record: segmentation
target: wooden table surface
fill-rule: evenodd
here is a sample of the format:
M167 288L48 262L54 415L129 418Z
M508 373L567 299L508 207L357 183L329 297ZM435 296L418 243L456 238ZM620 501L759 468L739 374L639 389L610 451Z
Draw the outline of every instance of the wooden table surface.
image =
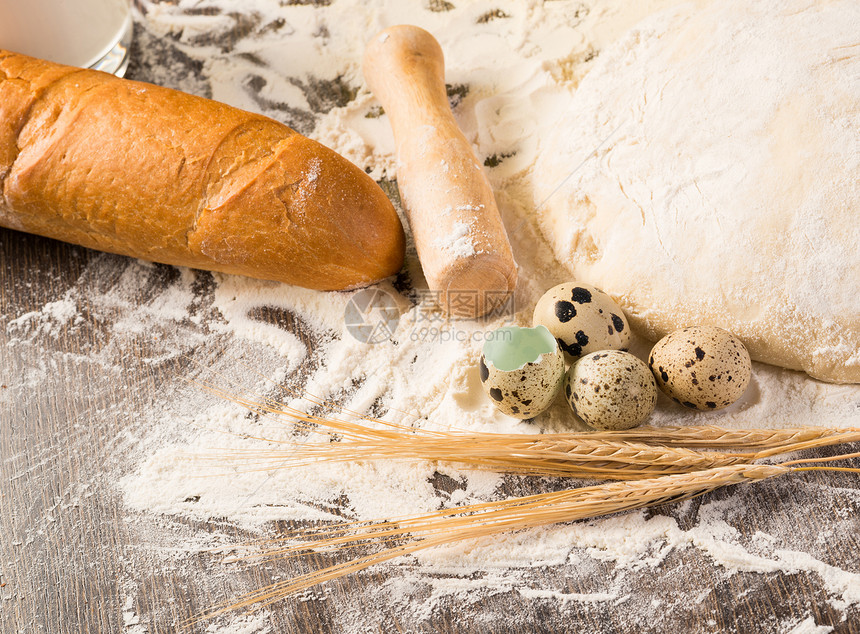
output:
M298 562L224 567L212 553L182 551L181 536L206 532L239 542L249 537L229 521L200 522L129 511L115 483L133 465L143 429L164 411L164 402L191 389L183 379L244 353L228 334L207 331L204 323L169 323L156 332L118 334L111 326L128 315L121 309L79 305L82 318L52 329L49 323L27 321L26 315L62 298L73 287L82 298L88 288L104 293L121 282L134 261L0 228L0 632L166 632L218 602L302 569ZM828 570L860 571L860 477L845 473L810 473L715 493L682 506L663 506L648 513L671 515L683 531L698 525L700 504L726 499L745 511L731 516L730 525L744 541L761 532L834 568L821 571L726 572L698 548L673 549L658 566L636 573L622 602L542 601L504 590L478 596L452 595L419 620L386 597L385 582L409 571L410 561L347 578L269 608L264 619L196 624L190 631L281 632L714 632L782 632L805 621L832 628L806 631L860 632L860 604L842 605L824 578ZM591 594L616 573L614 562L594 560L586 575L572 563L528 569L533 588ZM178 75L199 72L193 62L139 26L130 77L149 80L155 64L170 65ZM159 265L149 268L137 296L143 306L150 292L181 274L171 267ZM208 273L194 272L194 288L201 312L211 306L212 280ZM254 317L284 329L297 328L297 322L271 311ZM512 493L543 490L545 483L510 479L507 486ZM416 586L413 602L425 599L430 589ZM453 485L440 478L440 489Z

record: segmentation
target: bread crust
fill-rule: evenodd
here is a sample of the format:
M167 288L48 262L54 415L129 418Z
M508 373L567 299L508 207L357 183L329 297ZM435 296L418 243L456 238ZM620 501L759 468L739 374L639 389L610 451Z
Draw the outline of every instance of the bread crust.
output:
M68 67L0 50L0 225L78 244L86 247L165 263L245 275L323 290L344 289L369 284L396 273L403 265L404 231L389 199L371 178L337 153L271 119L199 97L145 83L121 79L99 72Z

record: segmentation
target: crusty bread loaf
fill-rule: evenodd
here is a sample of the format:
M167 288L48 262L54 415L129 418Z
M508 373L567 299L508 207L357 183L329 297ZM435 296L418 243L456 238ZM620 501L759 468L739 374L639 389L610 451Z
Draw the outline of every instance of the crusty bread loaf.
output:
M0 225L102 250L165 263L240 274L318 289L344 289L368 284L398 272L403 260L404 238L400 222L387 196L364 172L333 151L268 118L178 91L0 51Z

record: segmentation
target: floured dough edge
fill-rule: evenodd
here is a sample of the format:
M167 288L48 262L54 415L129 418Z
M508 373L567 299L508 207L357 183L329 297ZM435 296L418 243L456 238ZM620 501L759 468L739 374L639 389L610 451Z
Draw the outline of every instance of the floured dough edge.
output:
M660 284L660 271L656 270L640 284L632 284L622 275L609 275L606 266L594 266L604 258L590 230L604 221L586 189L578 191L577 186L587 185L611 149L599 146L599 133L590 139L596 149L590 161L569 184L567 194L540 209L540 225L560 261L567 266L575 278L601 287L623 306L634 329L653 342L676 329L693 325L716 325L731 331L742 339L755 360L807 373L814 378L835 383L860 383L860 314L852 312L838 316L825 312L814 314L798 305L765 302L739 311L737 305L730 310L724 297L696 298L692 305L671 288L656 289ZM571 167L576 163L559 154L557 140L536 164L536 203L541 204L558 186L560 172L544 169L557 162ZM619 205L618 217L646 213L631 201L616 201ZM857 266L853 263L842 272L849 277L845 286L850 293L851 278ZM668 10L664 24L672 22L684 8ZM607 118L597 113L592 116L597 132L601 132L599 120ZM612 61L616 63L625 56L619 53ZM579 90L588 90L587 78ZM578 93L574 98L574 107L578 104ZM641 30L634 38L643 36ZM553 126L557 136L559 127Z

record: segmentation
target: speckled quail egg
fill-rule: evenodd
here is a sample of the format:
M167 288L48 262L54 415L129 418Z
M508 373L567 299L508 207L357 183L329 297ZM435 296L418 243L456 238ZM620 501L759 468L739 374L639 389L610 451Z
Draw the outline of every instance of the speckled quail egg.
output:
M621 430L635 427L647 419L656 405L657 389L653 375L645 363L630 353L616 350L606 350L588 354L575 363L566 374L563 383L564 394L573 411L589 426L598 430Z
M559 390L564 373L564 357L555 339L545 327L525 328L512 326L500 328L487 335L479 365L480 377L484 388L494 405L504 413L522 419L530 418L545 410L553 401Z
M534 311L533 324L546 326L553 335L564 352L567 360L571 362L591 352L611 349L626 350L630 340L630 330L623 311L607 294L595 287L581 283L563 283L549 290L538 301Z
M751 363L749 354L742 342L728 331L712 326L697 326L674 331L655 344L649 356L649 365L660 388L676 402L689 408L701 410L711 410L723 408L735 402L746 391L751 375Z

